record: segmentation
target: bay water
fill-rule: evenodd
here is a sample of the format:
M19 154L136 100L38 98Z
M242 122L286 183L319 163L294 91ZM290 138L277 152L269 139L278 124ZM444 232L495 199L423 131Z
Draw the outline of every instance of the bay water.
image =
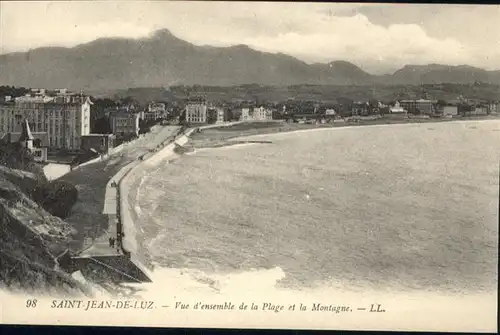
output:
M345 290L362 291L367 289L381 291L490 292L497 289L500 121L478 121L337 128L251 136L271 143L241 145L210 149L198 149L177 159L163 161L132 183L131 203L135 204L140 244L145 256L155 267L156 274L160 269L180 272L192 285L218 291L231 284L229 278L238 278L238 285L255 286L257 281L267 278L265 285L294 290L323 287L336 287Z

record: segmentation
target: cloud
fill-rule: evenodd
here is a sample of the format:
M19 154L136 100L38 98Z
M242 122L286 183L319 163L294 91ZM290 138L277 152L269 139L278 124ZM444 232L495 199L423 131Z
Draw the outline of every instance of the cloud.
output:
M109 7L110 3L103 3L97 2L93 7L91 3L83 3L55 2L38 2L34 3L16 2L10 3L0 2L1 41L1 47L12 50L25 50L47 45L64 46L68 47L94 40L101 37L130 37L134 38L146 36L151 32L151 27L141 25L139 20L127 20L122 11L122 16L114 16L113 11L116 7Z
M287 53L309 62L322 62L334 60L349 60L372 72L390 71L407 64L445 63L454 65L467 64L489 68L500 68L500 31L496 25L500 18L499 6L489 9L462 6L430 5L425 6L362 4L213 2L182 2L110 1L58 2L0 2L0 53L9 50L22 50L47 45L71 46L93 40L99 37L142 37L159 28L168 28L177 36L195 44L222 46L245 44L262 51ZM482 28L489 29L487 34Z
M440 39L431 37L417 24L394 24L387 27L371 23L365 15L357 14L350 16L341 16L331 15L323 9L305 13L298 9L275 20L264 20L261 15L253 19L248 16L237 24L233 17L230 24L224 24L223 18L220 27L232 26L231 34L225 34L221 31L215 32L217 28L211 26L211 34L195 34L204 27L190 27L189 31L179 31L181 36L195 43L217 45L247 44L255 49L271 52L280 52L296 56L308 62L326 62L334 60L349 60L368 70L377 72L391 70L409 64L446 63L457 65L474 60L470 50L457 40L452 38ZM251 26L258 25L258 30Z

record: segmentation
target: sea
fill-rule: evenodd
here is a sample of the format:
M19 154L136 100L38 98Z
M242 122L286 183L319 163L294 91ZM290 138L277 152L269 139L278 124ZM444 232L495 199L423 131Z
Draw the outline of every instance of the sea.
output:
M488 296L495 301L497 287L499 196L500 120L489 120L393 125L357 126L261 135L244 138L272 142L197 149L191 153L162 161L147 170L132 183L130 200L137 218L138 241L144 258L153 265L154 283L144 285L179 293L183 291L220 294L224 292L285 292L283 296L289 296L295 292L319 292L318 299L344 292L362 295L367 292L422 297Z
M342 127L278 133L239 138L236 145L213 148L208 135L204 145L201 133L192 143L196 150L180 154L165 149L128 181L128 202L132 208L138 249L133 256L149 267L152 282L134 284L92 283L77 271L72 277L88 284L92 300L86 301L109 306L83 311L77 308L51 309L57 296L18 296L0 291L0 300L9 302L9 307L2 310L2 320L15 324L47 324L182 327L437 331L497 333L498 240L500 172L500 119L409 124Z

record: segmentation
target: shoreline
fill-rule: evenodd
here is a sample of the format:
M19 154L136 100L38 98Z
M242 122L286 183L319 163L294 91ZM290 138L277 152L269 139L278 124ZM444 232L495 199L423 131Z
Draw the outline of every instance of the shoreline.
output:
M138 181L147 169L155 166L175 154L175 147L179 145L183 147L189 140L189 136L195 129L189 128L178 133L171 139L166 139L161 149L142 156L143 158L126 172L121 178L118 183L118 188L117 201L119 204L119 209L116 214L119 219L119 224L124 234L122 245L123 251L127 253L132 261L137 265L146 273L151 266L148 261L144 258L141 247L138 242L136 222L138 219L138 215L134 205L130 200L130 194L131 186Z
M370 120L361 120L357 122L347 122L331 124L290 124L281 120L264 121L235 122L226 124L192 127L185 130L182 134L170 135L162 138L159 145L154 143L132 157L127 157L111 167L116 173L110 174L95 173L97 165L106 165L114 159L124 157L123 149L101 162L97 162L68 173L59 179L73 182L72 175L85 174L89 169L93 172L92 177L98 176L106 179L104 185L104 190L120 171L130 165L129 171L125 172L120 181L116 180L119 184L123 183L128 187L134 183L138 176L138 172L143 171L143 167L162 161L173 155L180 157L185 154L193 154L198 149L206 149L255 144L272 144L272 141L265 141L253 140L253 138L270 135L342 128L385 126L407 124L426 124L448 122L476 122L496 120L500 120L500 115L487 117L447 119L413 119L391 120L384 119ZM74 206L78 209L67 219L70 223L85 212L87 214L91 212L95 223L94 235L102 235L108 227L107 215L103 213L105 194L100 197L92 197L94 201L90 201L85 197ZM97 211L87 211L87 206L96 207L96 201L100 207ZM132 141L124 149L126 155L130 148L135 146ZM133 203L125 206L136 215ZM116 198L120 204L120 210L124 208L122 197ZM157 134L148 134L139 140L143 141ZM186 140L181 144L177 143L178 138L185 136ZM78 220L76 226L82 225ZM104 167L104 172L109 167ZM76 251L74 247L69 249ZM139 156L143 159L138 161ZM101 200L95 201L96 198Z
M238 143L234 143L236 138L248 136L249 137L255 135L245 135L241 136L241 131L230 130L230 128L224 130L212 128L213 129L207 130L197 134L196 130L192 135L193 138L189 138L189 142L185 146L193 146L196 150L196 148L205 149L217 148L236 145L253 144L248 142L264 142L262 141L246 141L247 143L240 143L245 141L241 141ZM256 131L267 131L267 133L261 135L265 135L279 133L290 133L296 130L280 131L274 131L276 129L261 128ZM222 143L214 144L213 133L217 133L221 137L225 137L222 140L229 142L228 145L223 145ZM170 269L180 269L173 265L161 265L155 262L153 262L157 264L154 268L155 270ZM472 124L477 121L481 122L486 121L500 121L498 117L485 120L467 120L460 119L461 123L469 123L471 121L473 121ZM312 126L308 129L298 129L304 131L311 131L320 129L340 128L338 127L321 127L321 128ZM189 152L176 155L173 159L169 157L162 158L162 161L169 160L169 162L178 159L176 158L181 158L182 154L189 154ZM138 241L141 247L141 248L148 244L144 244L151 240L153 238L147 238L141 237L141 241ZM130 211L135 214L140 214L136 209L136 207L130 207ZM140 178L136 179L130 183L136 185L140 182ZM203 142L201 140L202 138L211 140L203 146ZM251 123L244 125L238 125L241 127L245 127L252 126ZM157 172L162 173L163 164L157 170ZM134 198L132 195L129 202L133 205ZM195 142L193 145L193 139L199 143L197 147ZM148 259L150 256L152 261L154 256L148 255ZM139 191L138 186L133 190ZM167 222L168 216L163 217ZM137 198L137 194L135 194L135 200ZM253 133L257 130L253 129ZM425 127L421 129L427 129ZM148 252L147 248L145 251ZM158 275L156 273L156 278ZM270 130L273 130L271 133Z
M488 117L478 117L447 119L392 119L360 120L357 122L346 122L330 124L308 124L288 123L283 120L262 121L252 122L253 121L243 122L223 128L214 127L209 129L202 129L201 132L194 132L189 141L179 154L191 153L197 149L204 149L225 147L237 144L249 144L253 142L258 142L258 138L264 136L280 134L288 134L296 132L304 132L326 130L345 128L366 127L388 127L392 125L403 125L432 124L450 122L458 123L479 122L500 120L500 115L493 115Z
M126 143L120 151L111 155L104 160L89 164L73 170L57 179L72 183L79 191L77 203L73 207L70 215L65 219L78 233L74 242L69 246L69 250L74 253L79 253L82 249L86 248L87 240L91 238L97 239L105 235L109 229L109 221L108 214L105 214L106 210L106 191L110 183L120 171L136 161L141 157L156 149L160 143L169 139L179 127L165 126L159 126L149 133L132 142Z
M100 186L106 188L113 179L119 184L116 200L118 205L116 216L126 237L121 245L122 249L140 260L144 264L149 264L141 259L142 243L137 235L138 230L134 222L138 220L138 214L134 203L135 199L129 198L129 194L141 173L172 156L176 159L185 154L193 153L198 149L207 149L252 144L267 144L273 141L267 141L249 140L248 138L268 135L339 128L362 126L387 126L393 124L414 124L459 121L466 122L499 120L499 117L446 120L400 120L404 122L380 122L385 120L363 121L355 123L329 124L312 125L308 124L290 124L282 121L260 122L242 122L204 127L193 127L172 136L163 137L160 144L154 144L140 150L136 157L127 156L112 167L116 174L96 173L97 165L105 165L102 170L106 171L111 160L125 156L122 152L112 155L104 161L90 164L74 173L79 175L88 170L93 171L91 180L95 181L107 178L105 184ZM110 229L109 225L113 222L103 210L106 196L97 197L93 189L92 194L95 203L89 203L84 196L76 211L76 215L86 217L84 222L77 221L77 225L88 227L91 221L94 237L100 237L106 234ZM83 232L77 228L80 238L80 250L85 241L85 235L90 233L88 229ZM115 180L118 173L128 167L128 169L119 180ZM68 222L76 218L73 212ZM95 198L103 200L97 200L97 205L101 207L97 209ZM75 252L78 248L72 247L71 251ZM66 180L68 176L64 176L60 179ZM124 148L126 155L129 148ZM177 141L183 137L182 143ZM131 143L131 147L137 146ZM97 174L100 178L95 179Z

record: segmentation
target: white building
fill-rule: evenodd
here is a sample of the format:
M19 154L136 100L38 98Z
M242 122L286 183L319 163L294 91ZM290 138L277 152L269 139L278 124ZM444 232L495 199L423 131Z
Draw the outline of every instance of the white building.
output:
M90 107L92 103L88 97L77 96L75 94L62 96L58 95L54 96L47 96L39 92L45 92L40 88L35 95L31 95L15 98L15 100L6 102L0 105L0 131L5 133L14 132L18 125L26 119L31 130L38 133L47 133L49 141L48 146L51 150L63 149L74 150L80 149L81 137L90 133Z
M241 113L240 120L243 121L252 120L253 118L253 110L250 109L252 108L245 107L241 109Z
M268 110L265 108L261 106L262 107L254 108L254 119L259 120L267 120L268 116Z
M329 108L325 110L325 114L328 115L335 115L336 113L334 109L333 108Z
M216 107L217 119L216 123L223 123L225 120L225 116L226 114L224 108L220 107Z
M454 105L451 105L447 106L440 106L440 112L445 116L451 115L449 116L454 116L458 115L458 106Z
M243 121L257 121L272 120L272 110L269 109L261 106L262 107L244 107L241 109L241 113L240 120Z
M402 100L400 103L401 105L408 113L413 114L420 114L429 115L434 114L434 110L435 112L434 105L438 102L434 100L421 99L417 100Z
M119 112L114 112L110 114L110 121L111 127L113 134L122 136L127 135L133 135L138 136L140 128L139 125L140 113L127 112L123 111L117 111Z
M471 114L474 115L487 115L489 113L489 109L488 106L476 106L472 112Z
M389 112L392 113L397 114L406 113L406 110L400 105L399 101L396 101L395 105L389 108Z
M158 120L158 119L166 117L166 107L165 103L157 103L153 102L149 104L147 109L143 114L142 118L146 120Z
M207 105L205 100L201 99L194 99L187 102L185 109L185 120L189 123L207 123Z
M495 114L496 113L500 113L500 102L492 102L489 104L489 108L490 112Z

